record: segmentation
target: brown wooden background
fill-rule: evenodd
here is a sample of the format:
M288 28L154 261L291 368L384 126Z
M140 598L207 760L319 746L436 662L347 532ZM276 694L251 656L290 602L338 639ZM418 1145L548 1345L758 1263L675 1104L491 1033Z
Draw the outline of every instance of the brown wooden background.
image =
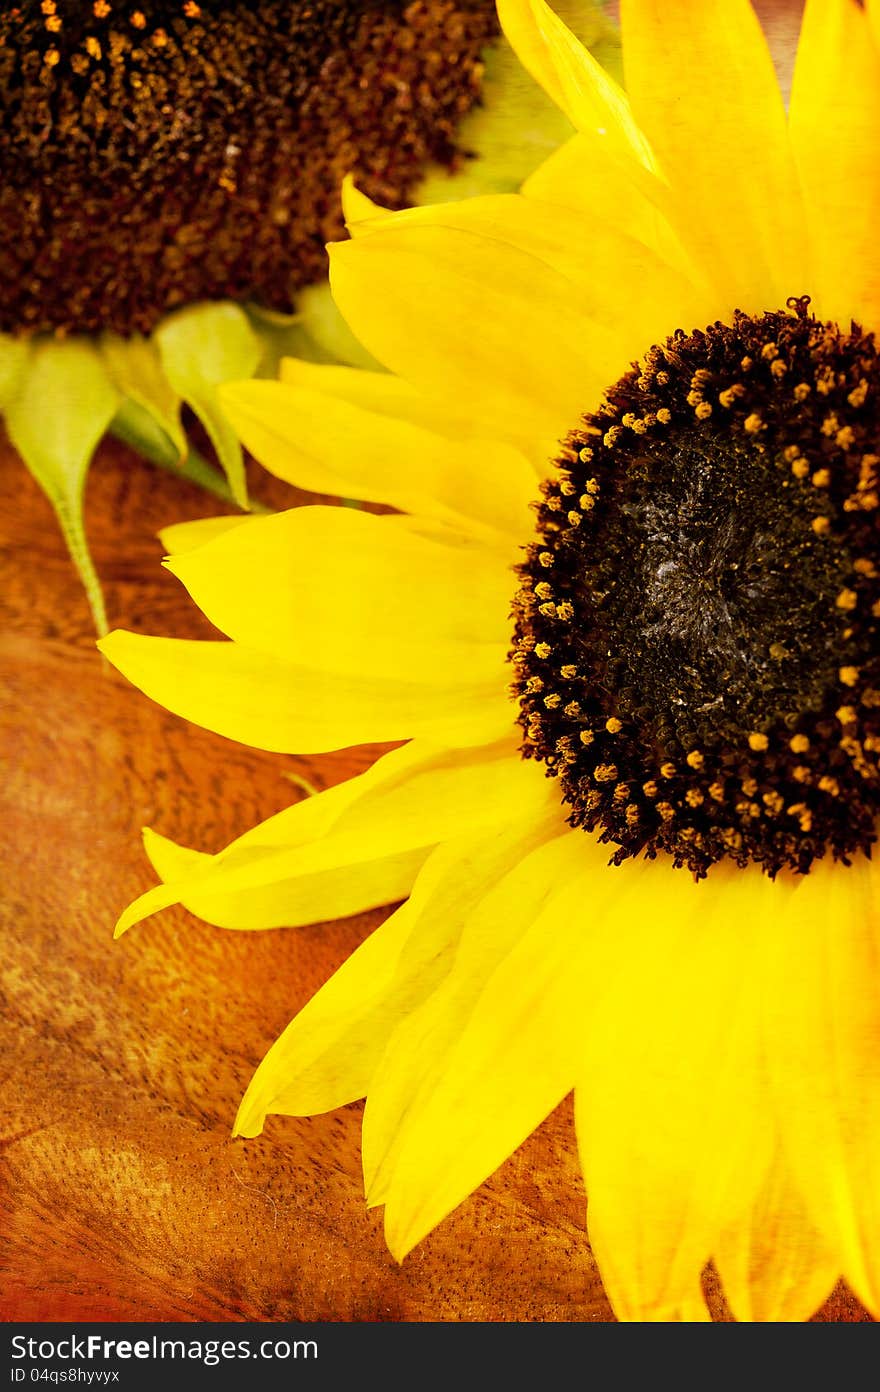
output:
M501 1171L399 1267L384 1248L380 1212L364 1210L359 1168L360 1107L306 1120L272 1118L262 1139L232 1142L228 1131L255 1064L289 1018L363 936L368 918L300 930L241 935L212 929L178 909L150 921L114 945L111 929L118 910L153 879L138 840L143 823L202 848L215 849L297 796L286 775L298 769L322 787L364 765L367 756L348 754L311 763L253 752L176 720L127 686L96 654L88 613L44 498L5 445L0 456L4 698L2 843L2 1112L0 1122L0 1313L5 1319L72 1320L610 1321L612 1317L590 1256L569 1105L564 1105ZM188 486L148 468L119 446L105 445L93 470L88 491L88 526L113 625L174 635L207 636L208 629L173 578L160 568L156 529L169 521L221 510ZM846 1322L866 1317L840 1292L820 1318ZM256 489L279 504L264 475Z

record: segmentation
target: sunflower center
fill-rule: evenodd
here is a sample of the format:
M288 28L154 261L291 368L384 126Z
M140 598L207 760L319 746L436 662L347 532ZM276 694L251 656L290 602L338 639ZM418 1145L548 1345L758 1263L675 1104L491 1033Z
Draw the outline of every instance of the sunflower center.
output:
M292 310L294 292L326 274L325 242L342 235L339 189L346 173L355 173L363 190L388 206L402 207L431 160L452 167L462 155L456 144L457 123L479 98L482 47L498 30L491 0L262 0L250 6L224 0L24 0L0 13L0 331L150 331L167 310L200 299L248 299L277 310Z
M772 876L785 866L804 873L816 857L870 852L880 808L880 361L873 336L816 321L804 299L789 301L788 310L672 336L610 388L601 407L571 433L539 508L538 536L520 569L514 660L525 756L539 759L560 783L571 821L618 845L613 860L665 851L701 877L720 858L759 863Z

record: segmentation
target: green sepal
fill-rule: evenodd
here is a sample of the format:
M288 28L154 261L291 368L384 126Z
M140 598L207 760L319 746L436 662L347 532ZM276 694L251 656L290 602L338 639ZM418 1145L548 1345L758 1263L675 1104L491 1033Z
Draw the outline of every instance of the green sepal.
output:
M298 314L283 314L255 304L246 304L246 309L253 329L261 345L261 356L255 376L265 379L276 379L281 359L292 356L311 362L323 364L339 361L324 350L312 339Z
M31 340L27 338L20 338L0 333L0 411L4 411L8 402L16 392L27 363L30 353Z
M301 290L297 296L297 312L292 315L284 315L255 306L247 306L250 319L263 347L263 355L256 375L266 378L276 378L281 358L292 356L320 364L341 363L370 370L382 370L380 364L358 341L346 323L332 298L327 280Z
M181 422L181 398L171 384L164 370L158 347L152 340L137 334L127 339L115 334L104 333L99 340L99 346L113 381L122 395L146 412L168 438L180 462L185 458L188 446Z
M332 297L329 282L325 280L302 289L297 298L297 311L303 329L317 349L329 361L343 362L349 365L369 370L381 369L381 365L360 343L342 316Z
M229 484L224 474L185 442L186 451L182 458L164 430L158 424L154 416L132 399L128 397L122 404L111 422L110 432L143 458L177 478L186 480L227 504L237 504ZM250 499L249 510L255 512L269 511L264 505Z
M99 635L107 632L107 621L100 586L88 548L83 519L83 498L88 469L95 449L118 408L119 394L96 347L80 336L62 340L42 336L30 342L26 364L4 402L6 422L11 441L52 504L71 555L84 586Z
M110 425L110 433L130 447L137 455L171 472L179 472L181 463L179 449L164 427L160 425L155 415L131 397L124 397ZM228 488L224 476L217 470L217 478Z
M502 38L486 49L481 101L459 125L456 139L460 147L474 156L453 173L439 166L430 171L416 191L414 202L424 205L481 195L515 192L532 172L575 132L570 122L525 70L509 44ZM619 32L603 12L598 0L552 0L553 9L616 81L622 78L622 62Z
M153 339L159 350L162 368L171 387L194 411L204 426L227 478L235 501L245 509L248 505L242 448L218 402L216 389L221 383L252 378L261 358L261 346L245 311L238 305L228 301L200 303L172 313L154 330Z

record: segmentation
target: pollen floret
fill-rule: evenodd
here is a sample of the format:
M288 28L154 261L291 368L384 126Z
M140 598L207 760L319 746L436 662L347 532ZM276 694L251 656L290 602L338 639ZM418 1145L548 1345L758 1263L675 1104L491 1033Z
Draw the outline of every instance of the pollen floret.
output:
M759 863L771 876L786 868L805 873L817 857L870 853L880 808L880 579L877 440L880 435L880 358L872 335L817 322L801 298L782 311L676 335L649 351L566 440L558 471L545 485L535 539L520 570L514 650L526 757L538 758L559 781L572 822L617 845L613 860L663 851L701 877L719 859ZM560 498L585 494L593 503L572 527L553 505ZM544 683L540 706L528 687L539 647L552 655L540 664Z

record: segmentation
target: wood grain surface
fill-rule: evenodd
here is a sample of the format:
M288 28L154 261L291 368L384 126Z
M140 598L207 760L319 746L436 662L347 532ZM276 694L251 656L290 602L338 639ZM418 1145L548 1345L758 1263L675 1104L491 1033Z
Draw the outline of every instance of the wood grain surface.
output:
M153 880L138 838L144 824L203 849L215 849L296 798L291 772L324 786L366 766L366 750L308 762L250 751L175 719L128 686L95 652L88 612L43 496L4 444L0 458L4 787L2 815L2 1117L0 1123L0 1313L5 1320L612 1321L583 1229L585 1203L567 1102L500 1171L398 1267L384 1246L380 1212L364 1209L359 1163L360 1106L310 1119L271 1118L263 1138L232 1141L229 1127L252 1070L288 1019L379 919L374 915L308 929L235 934L207 927L179 908L148 922L114 945L111 929L118 910ZM155 531L166 522L222 511L189 486L151 469L117 445L102 447L88 490L88 527L113 626L180 636L207 636L210 629L162 567ZM868 1317L840 1290L819 1319L846 1323ZM292 496L261 476L256 491L278 506Z

